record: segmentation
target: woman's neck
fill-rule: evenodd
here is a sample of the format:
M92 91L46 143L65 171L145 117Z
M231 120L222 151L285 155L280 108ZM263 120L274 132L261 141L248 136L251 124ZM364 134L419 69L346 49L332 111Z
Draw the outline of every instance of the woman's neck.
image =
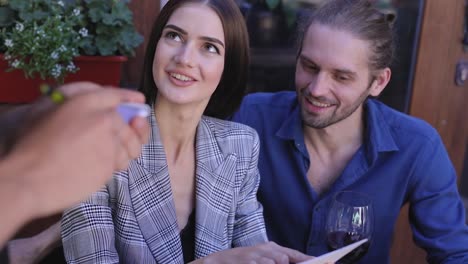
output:
M164 147L166 154L169 163L176 163L183 153L189 153L193 151L195 144L196 131L203 112L190 109L183 109L180 107L172 107L163 103L155 106L155 114L159 129L160 137Z

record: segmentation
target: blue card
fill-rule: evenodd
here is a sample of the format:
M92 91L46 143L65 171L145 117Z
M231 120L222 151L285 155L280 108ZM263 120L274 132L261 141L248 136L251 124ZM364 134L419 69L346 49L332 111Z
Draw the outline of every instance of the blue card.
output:
M151 108L148 105L139 103L122 103L117 107L117 111L124 120L127 124L128 123L135 117L145 117L149 116L151 112Z

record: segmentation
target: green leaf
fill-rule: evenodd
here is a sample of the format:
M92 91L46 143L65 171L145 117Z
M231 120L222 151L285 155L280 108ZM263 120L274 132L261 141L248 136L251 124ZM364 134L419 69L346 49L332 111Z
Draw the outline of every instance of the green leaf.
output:
M59 81L63 79L66 74L73 71L65 69L77 54L92 55L133 55L136 47L143 42L143 38L135 29L133 22L133 15L128 6L129 0L64 0L65 8L58 4L57 0L10 0L12 9L16 12L16 18L25 27L19 30L13 26L0 31L0 51L11 55L9 60L10 70L20 69L28 76L39 76L43 78L55 78ZM11 39L15 46L7 47L3 44L6 38ZM75 9L81 10L80 14L76 15L73 11ZM15 68L11 67L14 61Z
M96 39L96 45L99 52L102 56L105 56L114 55L117 50L116 46L113 42L109 41L109 39L104 36L97 36Z

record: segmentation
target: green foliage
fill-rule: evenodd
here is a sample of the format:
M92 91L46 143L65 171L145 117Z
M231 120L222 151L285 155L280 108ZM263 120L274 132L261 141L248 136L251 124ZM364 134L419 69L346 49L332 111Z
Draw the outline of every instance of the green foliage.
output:
M4 57L9 62L10 70L19 69L23 70L26 77L32 77L37 73L42 79L51 78L55 79L61 83L66 74L72 72L76 72L77 68L73 63L73 58L79 54L78 49L84 38L74 29L83 24L83 16L78 12L74 10L72 6L67 6L58 1L44 0L31 2L27 1L11 0L10 3L11 8L17 11L17 21L11 28L3 29L2 34L3 43L5 52Z
M86 7L85 15L87 24L85 25L92 37L92 41L83 48L83 54L90 55L112 55L116 54L129 56L133 56L135 48L143 42L143 37L135 31L133 23L133 17L132 13L128 7L128 1L116 0L84 0L82 5Z
M142 43L143 37L134 30L132 14L128 7L128 1L120 0L10 0L10 7L15 11L16 23L9 27L2 29L1 36L0 50L4 51L10 66L10 70L22 69L27 77L33 77L36 73L43 79L52 78L61 83L67 74L78 70L73 63L73 58L80 55L96 55L100 56L117 55L133 56L136 47Z

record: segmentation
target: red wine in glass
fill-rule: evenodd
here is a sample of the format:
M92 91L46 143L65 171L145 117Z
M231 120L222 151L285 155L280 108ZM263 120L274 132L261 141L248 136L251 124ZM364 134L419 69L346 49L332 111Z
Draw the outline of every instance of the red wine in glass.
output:
M360 259L367 253L371 240L373 225L373 212L371 199L366 194L350 191L343 191L336 194L333 199L332 204L327 217L326 229L327 233L327 241L329 250L335 250L363 239L367 238L369 241L355 249L337 262L340 264L348 264L357 262Z

